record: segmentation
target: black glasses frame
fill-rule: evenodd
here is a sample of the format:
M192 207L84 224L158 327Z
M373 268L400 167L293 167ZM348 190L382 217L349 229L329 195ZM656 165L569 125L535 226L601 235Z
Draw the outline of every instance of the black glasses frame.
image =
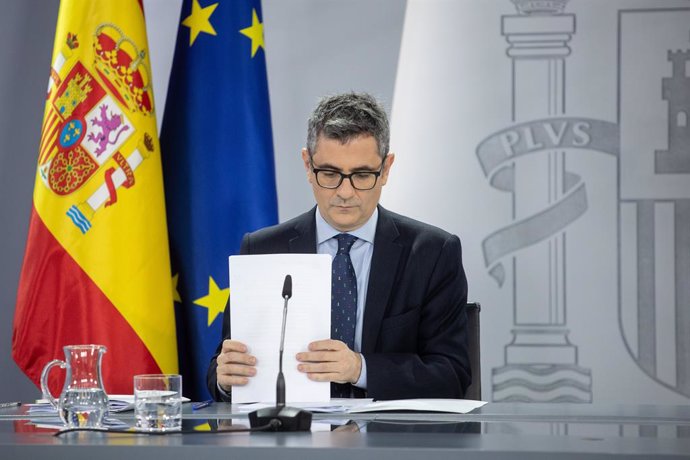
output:
M378 171L356 171L349 174L345 174L339 171L325 168L314 168L313 162L310 161L311 165L311 169L315 176L317 184L321 187L327 189L338 189L342 184L343 180L347 178L349 180L352 187L357 190L364 191L371 190L376 186L378 179L382 173L385 164L385 160L383 160ZM368 188L362 188L355 186L352 176L356 175L358 174L369 174L374 175L375 179L373 185ZM318 177L320 172L328 172L340 175L340 179L335 186L325 186L320 183Z

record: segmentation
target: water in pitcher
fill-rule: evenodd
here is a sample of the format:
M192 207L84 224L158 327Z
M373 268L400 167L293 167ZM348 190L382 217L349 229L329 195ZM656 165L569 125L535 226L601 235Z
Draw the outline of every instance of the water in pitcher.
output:
M107 409L108 397L103 389L93 388L87 389L68 389L60 398L60 405L61 417L69 427L90 428L97 428L102 427L104 419L107 413Z

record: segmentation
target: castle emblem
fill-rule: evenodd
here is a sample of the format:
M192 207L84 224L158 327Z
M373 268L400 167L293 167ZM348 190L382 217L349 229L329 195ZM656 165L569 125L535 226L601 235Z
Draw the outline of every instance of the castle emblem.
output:
M685 69L690 69L690 50L682 51L674 51L668 50L668 60L672 65L672 76L662 78L662 97L668 104L668 132L669 146L668 150L656 150L655 155L655 172L661 174L690 173L690 131L688 123L688 117L690 113L690 73Z

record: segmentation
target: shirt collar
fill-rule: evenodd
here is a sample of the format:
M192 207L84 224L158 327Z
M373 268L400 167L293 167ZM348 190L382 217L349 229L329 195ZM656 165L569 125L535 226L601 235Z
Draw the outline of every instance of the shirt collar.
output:
M355 230L347 232L347 233L356 237L359 239L373 244L375 236L378 217L378 207L377 207L370 218L362 226ZM339 234L343 233L332 227L322 216L319 209L317 207L316 214L316 222L317 246Z

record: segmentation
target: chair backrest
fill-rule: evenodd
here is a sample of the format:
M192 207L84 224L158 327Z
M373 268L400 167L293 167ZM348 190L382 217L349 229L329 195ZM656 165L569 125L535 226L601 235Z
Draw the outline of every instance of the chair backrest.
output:
M468 321L467 325L468 335L468 351L472 378L472 382L465 394L465 399L481 400L481 371L480 348L480 315L481 307L480 303L475 302L467 304L467 315Z

